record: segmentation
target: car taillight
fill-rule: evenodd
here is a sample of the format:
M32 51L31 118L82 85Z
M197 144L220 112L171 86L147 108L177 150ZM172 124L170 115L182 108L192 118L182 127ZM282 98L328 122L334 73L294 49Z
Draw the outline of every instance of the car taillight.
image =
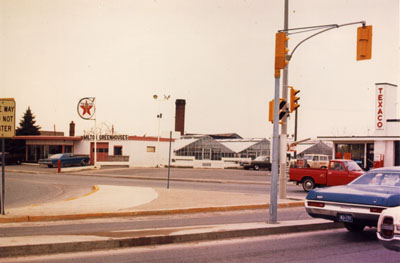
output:
M380 213L385 209L383 208L370 208L370 212L375 213Z
M381 235L385 238L392 238L394 233L393 218L391 217L385 217L382 222L381 229Z
M324 207L326 205L324 203L318 202L313 202L309 201L308 203L307 201L308 206L320 207Z

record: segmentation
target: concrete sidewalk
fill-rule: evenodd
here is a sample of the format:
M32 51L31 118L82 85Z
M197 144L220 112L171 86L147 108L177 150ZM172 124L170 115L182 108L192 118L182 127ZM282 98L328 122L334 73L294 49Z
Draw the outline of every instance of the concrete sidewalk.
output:
M43 235L35 236L14 237L0 238L0 258L5 257L12 257L59 253L65 253L122 248L152 245L157 245L188 242L218 240L222 239L252 237L256 236L280 234L331 229L343 227L341 224L329 222L324 220L315 219L311 220L304 220L279 222L279 224L257 223L215 225L183 227L151 229L146 229L127 231L117 231L98 233L74 235L59 235L47 236Z

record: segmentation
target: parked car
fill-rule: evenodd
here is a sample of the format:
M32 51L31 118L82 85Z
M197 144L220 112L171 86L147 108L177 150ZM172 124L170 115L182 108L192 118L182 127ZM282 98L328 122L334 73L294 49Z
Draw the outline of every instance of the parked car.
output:
M372 227L376 227L381 213L384 209L392 207L400 206L400 167L386 167L371 170L347 185L315 189L310 191L306 197L305 204L306 211L311 217L327 219L337 222L343 222L346 228L352 232L361 232L367 226Z
M317 186L329 186L344 185L349 183L364 173L364 172L357 164L357 163L351 160L330 160L327 165L329 168L327 169L323 168L319 169L313 168L295 168L291 167L289 171L289 181L296 182L297 185L301 184L304 191L308 192Z
M271 170L271 163L268 156L258 156L258 157L253 160L252 160L249 162L241 163L244 169L248 170L251 169L257 170L262 169Z
M74 154L70 153L61 153L59 154L55 154L48 158L44 159L40 159L38 163L41 164L46 165L50 168L54 166L57 166L59 159L61 163L61 166L82 165L87 165L91 159L87 156L75 156Z
M378 221L377 232L377 236L379 241L385 248L396 251L400 252L400 206L395 208L389 208L384 210L380 216Z
M316 154L305 154L303 159L306 160L306 164L308 168L327 168L328 166L329 161L329 157L328 155Z
M21 164L21 162L25 160L25 155L21 154L5 152L5 164ZM0 152L0 166L2 163L2 152Z

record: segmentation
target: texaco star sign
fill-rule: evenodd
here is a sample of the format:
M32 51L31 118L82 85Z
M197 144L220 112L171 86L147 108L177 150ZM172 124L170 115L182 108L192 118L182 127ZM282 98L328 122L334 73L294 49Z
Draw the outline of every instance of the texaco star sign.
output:
M77 108L79 116L84 119L89 120L93 118L95 113L95 102L94 104L95 98L93 97L85 97L87 98L82 98L79 102Z

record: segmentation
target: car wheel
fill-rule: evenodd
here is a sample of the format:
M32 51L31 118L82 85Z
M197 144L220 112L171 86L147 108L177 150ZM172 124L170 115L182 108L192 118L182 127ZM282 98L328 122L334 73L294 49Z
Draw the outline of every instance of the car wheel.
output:
M344 223L345 228L350 232L352 232L356 233L361 232L364 230L365 226L366 225L361 224L351 223Z
M260 169L259 165L254 165L254 170L259 170Z
M309 177L302 179L302 186L304 191L307 192L308 192L314 188L315 188L315 183L313 179Z
M48 168L52 168L54 166L52 165L48 165Z
M86 164L84 160L82 160L80 164L82 165L80 166L85 166Z

